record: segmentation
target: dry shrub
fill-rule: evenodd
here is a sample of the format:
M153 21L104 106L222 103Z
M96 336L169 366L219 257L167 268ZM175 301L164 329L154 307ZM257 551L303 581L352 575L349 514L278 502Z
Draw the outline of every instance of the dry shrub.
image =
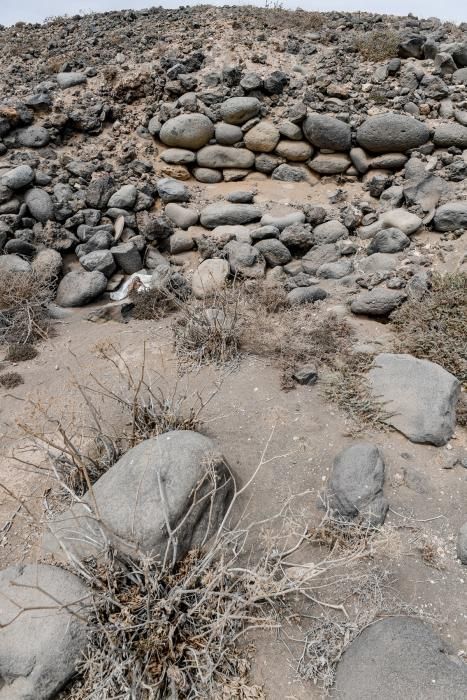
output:
M325 396L347 413L356 426L365 426L375 428L381 428L386 427L384 421L390 414L384 410L384 406L373 397L366 378L366 374L373 364L373 356L366 353L354 353L346 356L339 364L335 366L326 379L324 390Z
M276 303L278 310L274 313L269 310L267 305L262 305L260 295L247 298L247 309L248 325L245 333L244 346L254 353L261 355L269 355L276 358L281 368L281 382L284 389L292 389L295 385L293 374L300 365L311 363L321 363L325 365L334 366L338 357L347 353L352 332L346 321L338 318L331 313L320 319L315 310L309 305L282 308Z
M241 300L241 292L234 288L226 287L204 300L191 300L182 306L180 316L173 322L174 346L182 368L193 369L205 364L224 365L234 362L239 359L242 327Z
M179 306L175 295L165 288L154 287L146 290L135 290L130 293L130 300L133 305L131 314L133 319L138 320L154 320L162 318L177 310Z
M32 272L4 272L0 277L0 343L12 343L19 344L32 343L46 338L49 326L49 319L47 307L53 296L53 283Z
M283 623L298 616L297 605L348 614L341 602L334 604L321 599L323 591L328 595L332 581L332 595L344 596L346 601L365 596L370 576L367 565L386 538L377 535L344 551L315 549L310 566L298 567L289 561L292 554L300 556L311 540L307 533L306 501L311 492L288 498L279 512L268 519L246 524L243 517L232 518L233 509L238 499L250 486L262 467L281 456L269 457L267 453L274 431L273 427L256 468L248 482L238 491L234 481L234 495L223 521L210 541L203 547L190 551L180 562L162 564L146 557L118 555L109 549L107 558L98 562L91 560L74 564L90 585L93 599L86 653L78 667L80 678L69 690L69 697L75 700L100 700L104 698L133 697L143 700L214 698L234 700L266 697L261 688L250 683L249 674L251 650L242 642L246 633L257 628L279 631ZM327 681L320 670L326 663L332 672L338 659L335 654L319 661L319 668L312 668L312 635L305 634L300 671L315 681ZM359 619L352 617L352 632L357 635ZM368 610L365 620L378 613L375 607ZM346 636L340 644L341 652L352 637ZM353 569L359 562L364 566L364 572ZM178 526L174 524L171 536L176 537ZM302 625L309 625L307 616Z
M395 351L410 354L418 358L432 361L439 364L458 378L467 389L467 276L464 272L432 275L431 288L420 298L411 298L391 315L391 321L397 334Z
M400 38L398 32L389 29L383 30L376 29L368 32L358 32L355 37L354 42L354 47L366 61L378 62L397 57Z
M264 9L258 9L258 18L262 20L267 27L271 27L277 30L289 28L304 31L321 29L325 23L325 19L324 15L316 11L308 11L298 8L294 10L283 9L281 2L276 0L269 0Z
M6 357L5 359L11 362L21 362L31 360L35 358L38 354L38 352L34 346L28 343L22 344L12 343L14 344L9 344Z
M0 375L0 386L9 389L14 388L24 383L24 381L22 377L19 373L15 372L8 372Z
M146 350L144 346L142 359L135 369L131 369L116 345L110 343L99 346L98 355L107 362L106 375L110 378L105 382L91 372L89 384L83 385L74 380L74 385L82 400L84 413L68 415L61 410L58 414L52 407L31 401L32 413L27 422L18 423L24 435L29 437L35 448L45 454L48 471L63 485L63 491L81 496L129 449L143 441L172 430L199 430L201 426L201 415L206 406L216 394L220 385L215 385L211 392L191 392L187 381L183 385L180 380L171 383L156 372L149 371L146 366ZM37 466L30 464L33 469Z

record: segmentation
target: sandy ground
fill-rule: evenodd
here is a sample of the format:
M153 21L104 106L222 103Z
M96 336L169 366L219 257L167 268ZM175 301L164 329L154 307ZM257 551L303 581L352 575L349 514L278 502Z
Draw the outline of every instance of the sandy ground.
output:
M237 368L224 371L207 368L179 379L179 391L200 391L206 397L220 386L203 413L203 430L219 444L242 484L252 475L270 433L274 430L267 455L278 456L259 473L248 493L248 510L258 518L270 516L277 512L290 494L309 490L309 512L319 518L316 503L336 453L354 441L347 418L323 399L320 383L286 393L280 389L279 371L270 361L246 355ZM413 444L396 432L364 432L358 439L370 440L383 449L387 467L385 492L392 506L386 523L399 534L401 545L397 556L390 563L398 590L405 601L420 607L436 618L438 626L459 651L467 649L466 572L455 557L455 535L465 519L467 496L467 472L460 466L447 470L453 456L466 448L466 435L459 430L448 446L441 448ZM83 319L83 312L74 312L56 325L54 336L40 346L39 357L18 367L25 383L14 390L2 392L0 407L0 425L3 455L14 447L19 458L41 465L41 454L24 450L27 443L17 424L40 425L42 421L30 402L49 406L50 414L85 424L87 409L75 385L90 383L92 374L115 387L116 375L99 355L99 348L110 342L120 348L121 356L131 368L139 368L145 345L147 370L159 373L159 382L166 387L174 386L177 374L168 321L94 324ZM2 456L0 468L1 484L15 494L15 500L2 489L0 500L0 566L20 561L35 561L41 555L39 546L44 497L51 484L45 474ZM298 679L295 671L300 645L277 640L272 632L256 634L255 680L264 685L268 697L275 700L323 697L320 690ZM436 544L444 569L437 570L424 564L417 547L423 532ZM359 338L371 337L375 324L359 319ZM18 510L21 499L36 518L34 522L23 507Z

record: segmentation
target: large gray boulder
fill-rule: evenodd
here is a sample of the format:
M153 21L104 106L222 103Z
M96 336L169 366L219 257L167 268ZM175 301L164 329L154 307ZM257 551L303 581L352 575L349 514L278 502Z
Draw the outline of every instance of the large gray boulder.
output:
M327 489L327 498L331 509L341 516L348 518L358 517L371 526L381 525L384 521L388 510L388 503L383 494L385 467L383 457L378 447L367 443L357 443L345 449L335 458L329 483Z
M232 97L223 102L220 107L220 113L224 122L234 125L241 125L257 115L260 109L261 104L257 98L253 97Z
M224 203L220 202L209 205L202 210L200 216L201 225L209 229L212 229L218 226L229 225L241 225L250 223L261 218L262 214L261 210L256 206L249 204L240 204Z
M88 594L87 588L77 576L63 569L43 564L13 566L0 573L0 700L48 700L55 697L57 693L75 673L75 666L86 645L86 625Z
M182 558L190 548L200 545L220 524L232 497L233 479L230 471L215 445L209 438L193 431L171 431L142 442L122 456L93 486L93 494L84 496L83 504L78 504L51 523L51 533L45 537L43 545L46 551L57 552L60 541L78 557L97 555L104 549L107 539L117 551L128 552L137 550L149 556L158 556L162 562L167 554L170 561ZM89 507L99 514L99 520L89 514ZM175 535L170 541L167 525Z
M407 354L394 354L384 353L375 357L374 364L368 374L371 391L375 398L383 403L385 411L390 415L384 421L406 436L411 442L432 444L438 446L446 444L454 434L456 419L456 406L460 390L460 383L455 377L440 366L427 360L417 359Z
M172 178L163 178L157 182L157 190L160 197L164 203L172 203L170 202L183 203L189 201L190 197L190 193L185 185L177 180Z
M433 700L464 700L467 696L467 667L429 625L413 617L398 616L386 618L366 627L347 649L337 667L335 697L341 700Z
M373 153L402 152L420 146L429 140L430 134L428 127L423 123L409 116L389 112L384 114L369 117L357 130L357 141L361 147Z
M447 124L442 124L436 127L433 140L436 146L449 148L453 146L464 149L467 148L467 127L460 124L452 123L445 123Z
M46 191L40 188L32 188L26 192L24 200L28 207L31 216L40 222L44 223L54 218L54 212L52 198Z
M92 271L77 270L67 273L62 279L58 287L56 299L57 305L64 307L76 307L86 305L101 295L105 290L107 286L107 277L101 272L96 270Z
M328 149L335 151L349 151L351 147L351 131L349 125L332 116L315 113L309 115L302 124L303 131L306 137L311 144L319 148Z
M195 113L191 114L183 114L166 121L162 127L159 134L159 138L165 145L175 147L193 149L197 149L207 144L214 134L214 126L211 121L207 116L200 114Z
M247 169L253 167L255 160L254 154L250 150L236 148L227 146L213 145L202 148L197 154L197 162L200 167L211 168L234 168Z
M447 203L441 206L436 210L433 222L433 226L436 231L445 232L467 228L467 203L463 202L458 201Z
M406 298L405 292L398 290L394 290L380 287L360 293L351 303L351 311L355 314L359 315L377 316L382 317L387 316L393 311L401 305Z

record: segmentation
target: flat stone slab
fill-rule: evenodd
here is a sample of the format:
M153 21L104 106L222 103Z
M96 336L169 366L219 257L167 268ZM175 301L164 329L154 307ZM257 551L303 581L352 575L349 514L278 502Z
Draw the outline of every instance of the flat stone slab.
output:
M440 366L427 360L421 360L407 354L384 354L376 355L373 368L367 373L374 398L384 403L384 408L390 415L385 421L406 436L411 442L432 444L438 446L446 444L453 435L456 421L456 406L460 390L460 383L455 377Z

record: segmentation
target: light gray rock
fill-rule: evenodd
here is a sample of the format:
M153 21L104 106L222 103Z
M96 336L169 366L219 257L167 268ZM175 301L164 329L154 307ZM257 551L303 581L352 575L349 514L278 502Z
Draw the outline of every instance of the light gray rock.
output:
M141 256L139 250L131 240L116 246L112 247L110 251L118 267L122 269L127 274L132 274L142 269L143 265Z
M315 244L319 245L323 244L334 243L340 239L348 237L349 232L346 226L337 220L330 220L315 227L313 231L313 237Z
M244 138L245 146L250 150L254 152L264 153L268 153L274 150L279 142L280 134L276 126L271 122L266 120L262 120L245 134Z
M218 122L215 127L215 139L219 145L230 146L243 140L243 134L242 129L238 126L231 124L227 124L223 122Z
M253 97L232 97L223 102L220 107L220 113L224 122L235 125L241 125L245 123L250 119L256 116L260 110L261 104L257 98Z
M233 240L225 245L224 249L228 255L228 259L231 271L235 275L239 275L246 278L253 278L264 277L266 265L266 262L260 251L255 247L246 242L241 242Z
M169 241L169 250L172 255L174 255L192 250L195 246L193 238L190 234L185 231L181 230L177 230L170 236Z
M196 155L193 151L185 149L177 148L169 148L162 152L160 156L163 161L170 164L177 164L188 165L194 163L196 160Z
M266 226L273 225L281 231L287 227L297 223L305 223L305 215L302 211L292 210L283 214L274 214L268 213L263 215L261 219L261 225Z
M4 255L0 255L0 273L15 272L28 272L32 269L30 263L22 258L15 254L6 254Z
M341 516L348 518L358 518L371 526L381 525L384 521L388 510L388 503L383 494L383 490L385 475L385 466L383 456L378 447L368 443L356 443L345 449L335 458L330 479L327 488L327 498L331 509Z
M345 154L340 153L332 154L325 154L321 153L308 162L308 166L314 171L322 175L331 175L344 173L351 165L351 159Z
M331 116L314 113L307 116L302 126L304 134L310 143L315 146L322 149L329 149L335 151L349 151L351 147L351 131L349 125Z
M250 223L256 221L261 218L262 214L261 210L256 206L249 204L240 204L224 203L220 202L209 205L202 210L200 216L201 225L209 229L212 229L218 226L229 225L240 225Z
M192 149L196 150L207 144L214 134L214 126L211 121L207 116L196 113L191 114L183 114L170 119L163 124L159 134L159 138L165 145L174 147Z
M110 277L116 270L116 266L114 258L112 254L109 250L99 250L87 254L80 258L80 263L85 270L90 271L98 270L103 273L106 277Z
M192 280L192 290L195 297L201 299L208 297L222 289L225 285L229 272L229 264L226 260L218 258L204 260L195 271Z
M437 209L433 221L433 226L436 231L445 232L467 228L467 203L458 201L457 201L444 204Z
M376 234L371 241L367 249L368 254L379 253L385 253L392 254L402 251L410 245L410 239L403 232L396 228L393 227L384 229Z
M161 200L165 203L175 202L182 203L189 201L190 197L189 191L183 183L171 178L163 178L157 182L157 190Z
M275 238L270 238L268 239L264 239L255 244L255 246L262 254L270 267L274 267L287 264L292 258L291 254L287 247L279 240Z
M54 212L52 198L46 191L40 188L32 188L26 192L24 200L28 207L31 216L37 220L43 223L54 219Z
M467 84L467 68L463 66L463 68L456 70L452 75L452 80L454 84L458 84L463 85Z
M31 564L11 567L0 572L0 679L0 700L51 700L74 674L76 665L86 646L87 640L86 619L90 602L88 590L84 584L77 576L63 569L43 564Z
M402 304L406 298L405 292L398 290L393 290L380 287L359 294L352 302L350 307L352 312L357 315L379 316L382 317L387 316Z
M368 375L372 392L376 399L383 402L385 410L391 415L385 419L387 423L395 428L415 443L428 443L438 446L446 444L454 433L456 418L456 406L460 390L460 383L455 377L440 366L427 360L420 360L406 354L381 354L375 357L374 364Z
M370 167L373 169L394 170L398 170L402 169L405 165L408 159L406 155L402 153L385 153L385 154L372 158L370 162Z
M452 123L445 123L436 127L433 140L436 146L448 148L454 146L463 149L467 149L467 127L460 124Z
M135 204L138 192L136 186L129 184L123 186L110 196L107 207L111 208L132 209Z
M311 303L325 299L328 296L325 290L317 286L305 286L292 289L287 295L287 301L291 306L300 305L307 303Z
M413 617L397 616L380 620L366 627L348 647L337 667L335 690L337 697L342 700L400 700L407 698L414 700L465 700L467 689L467 667L429 625Z
M303 270L308 274L315 275L320 266L326 263L336 262L342 256L336 244L323 244L314 247L305 254L302 259Z
M197 167L193 169L193 175L197 181L207 184L214 184L222 181L223 178L222 173L214 169Z
M467 565L467 521L460 529L458 534L457 541L457 546L456 550L457 552L457 556L462 564Z
M373 153L402 152L421 146L429 140L430 133L428 127L423 123L409 116L389 112L368 118L357 130L357 141L361 147Z
M162 562L167 553L169 561L181 559L189 549L201 544L206 536L216 531L232 498L233 484L231 473L217 447L209 438L192 431L171 431L142 442L123 455L93 486L93 497L85 495L83 502L92 508L94 499L105 532L116 550L123 552L133 551L134 547L148 556L158 556ZM53 536L44 537L44 550L56 552L59 539L77 556L81 557L102 552L105 545L104 536L95 519L91 517L83 505L78 504L51 523ZM169 542L166 525L167 520L177 532L176 544ZM215 484L216 489L213 495L209 496Z
M349 275L352 273L354 268L353 263L350 259L346 258L333 262L323 263L317 270L316 275L321 278L328 279L340 279Z
M289 248L308 251L311 248L314 242L314 236L310 224L299 223L295 223L283 229L279 236L280 241ZM278 228L275 229L279 232Z
M254 154L250 150L224 146L215 145L211 146L207 146L198 151L197 156L197 160L198 166L205 168L234 168L247 169L253 167L255 160Z
M83 306L93 301L105 291L107 284L107 279L103 273L99 271L93 271L91 272L78 270L67 273L62 279L58 287L56 299L56 305L64 307L74 307Z
M198 223L199 215L197 211L191 208L180 205L176 203L169 203L165 208L165 215L178 227L185 230L192 226L196 225Z
M313 149L310 144L305 141L293 140L281 140L277 145L275 151L281 157L293 162L304 162L310 159L313 154Z
M87 78L84 73L76 72L63 72L55 75L55 78L58 84L61 89L67 89L87 82Z
M30 126L24 129L20 129L17 133L17 139L19 144L24 147L31 148L40 148L46 146L50 140L50 135L46 128L38 126Z
M398 267L399 263L398 257L394 254L384 253L373 253L367 257L359 260L357 266L359 271L365 274L370 274L382 272L384 273L392 271Z
M33 182L34 178L34 171L29 165L22 165L6 172L0 179L1 184L15 191L24 188Z

